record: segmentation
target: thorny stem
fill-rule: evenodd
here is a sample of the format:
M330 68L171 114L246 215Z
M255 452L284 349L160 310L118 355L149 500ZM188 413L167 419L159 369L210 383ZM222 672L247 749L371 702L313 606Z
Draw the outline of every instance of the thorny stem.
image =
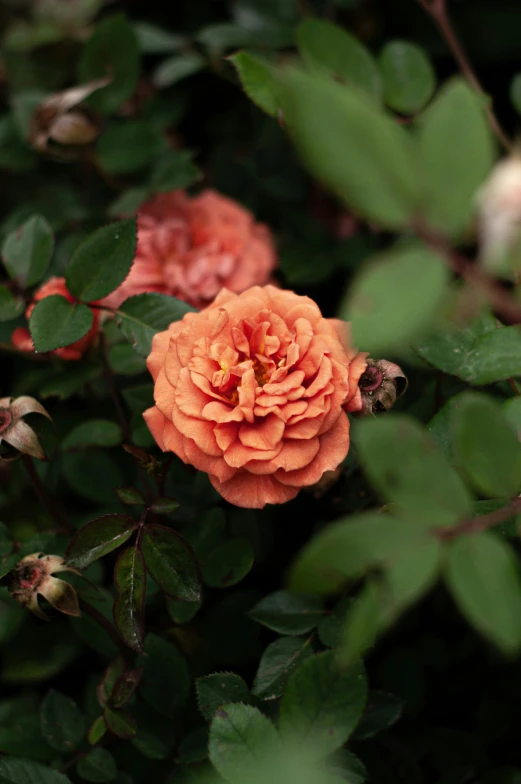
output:
M125 663L126 667L131 665L131 660L132 652L126 645L113 625L105 618L106 617L84 599L80 597L80 608L96 622L100 626L101 626L113 642L117 647Z
M446 0L417 0L427 12L438 27L444 39L458 64L460 69L474 90L486 96L486 94L470 63L468 58L453 28L446 6ZM487 106L486 111L490 127L502 145L509 152L512 148L512 144L504 131L495 115L491 106Z
M74 529L69 522L66 516L58 506L49 498L37 472L30 456L23 454L22 461L38 498L41 503L47 511L56 522L60 528L64 529L69 532L74 532Z
M463 535L480 532L506 521L521 511L521 495L509 504L488 514L464 520L455 526L448 528L439 528L434 532L437 538L444 540L450 540Z

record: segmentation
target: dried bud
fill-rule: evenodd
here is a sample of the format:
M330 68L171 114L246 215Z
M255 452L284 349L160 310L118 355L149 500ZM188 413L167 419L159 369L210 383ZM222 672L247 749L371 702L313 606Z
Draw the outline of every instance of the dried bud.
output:
M515 155L498 163L485 183L480 190L477 196L480 245L480 261L483 266L498 275L512 273L512 267L519 267L521 259L521 156Z
M17 398L0 398L0 445L4 442L19 452L40 459L45 459L45 456L33 429L23 421L23 417L30 413L38 413L46 417L52 422L50 415L38 401L31 397L24 396ZM9 459L0 454L0 460Z
M125 451L130 454L145 471L150 474L156 473L158 468L158 462L153 456L142 449L128 444L123 444L122 446Z
M393 406L398 398L404 394L408 385L407 379L400 367L386 360L376 360L368 359L366 369L360 378L359 385L362 396L362 408L357 415L362 416L375 413L379 411L389 411Z
M31 121L29 140L36 149L42 152L52 152L62 157L70 157L71 148L80 148L93 143L99 134L99 125L87 108L78 108L71 110L76 107L95 91L107 85L110 79L100 79L54 94L39 105L34 112ZM69 148L68 152L57 147L49 145L50 141Z
M64 559L59 556L34 553L23 558L15 567L7 578L9 592L11 597L43 620L48 620L48 616L42 611L38 603L38 595L42 596L58 611L68 615L79 617L81 613L76 592L70 584L51 575L63 571L69 571L79 575L77 571L65 565Z

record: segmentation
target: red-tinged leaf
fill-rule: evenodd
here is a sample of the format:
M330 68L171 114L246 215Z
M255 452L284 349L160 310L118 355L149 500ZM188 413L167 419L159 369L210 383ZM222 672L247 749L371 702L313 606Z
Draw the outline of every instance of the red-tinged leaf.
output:
M78 568L86 568L94 561L117 548L128 540L137 525L134 519L126 515L110 514L91 521L81 528L72 538L67 549L66 555L68 564L72 565Z
M200 601L201 581L198 563L190 546L178 533L171 529L163 526L154 524L146 527L142 539L142 546L147 568L153 579L165 593L175 599L192 602Z
M135 669L127 670L120 675L115 682L110 695L110 701L113 706L117 708L121 707L130 697L139 684L143 673L143 666Z
M123 639L129 647L139 652L143 651L144 633L144 606L146 590L146 582L145 563L140 547L134 546L125 549L118 557L114 571L114 582L118 595L115 601L113 610L115 624Z

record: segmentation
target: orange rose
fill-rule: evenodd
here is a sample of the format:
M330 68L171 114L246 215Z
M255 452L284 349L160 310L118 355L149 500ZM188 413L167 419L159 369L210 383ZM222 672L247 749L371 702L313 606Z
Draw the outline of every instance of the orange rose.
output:
M360 410L362 403L358 382L367 365L365 357L342 341L342 322L323 318L319 309L311 299L269 286L251 288L238 296L224 289L210 306L199 313L189 313L154 338L148 366L155 382L155 405L143 414L151 433L162 450L176 453L184 462L208 473L214 488L231 503L245 508L262 508L268 503L281 503L293 499L302 487L315 484L326 471L334 470L345 457L349 447L349 423L346 411Z
M79 360L87 350L97 339L101 313L97 310L91 309L93 314L93 321L90 330L84 337L68 346L48 352L65 360ZM33 302L28 307L25 315L28 320L37 302L49 296L58 294L64 297L70 302L75 301L66 286L64 277L52 277L33 294ZM17 350L25 352L34 352L34 345L29 330L21 327L14 330L11 337L12 343Z
M145 292L158 292L172 295L201 309L211 302L223 286L238 293L253 285L266 284L276 263L276 255L270 231L266 226L256 223L250 213L233 201L211 190L207 190L191 200L183 191L160 194L140 209L138 219L138 245L136 257L130 273L122 285L102 302L111 307L117 307L129 296Z

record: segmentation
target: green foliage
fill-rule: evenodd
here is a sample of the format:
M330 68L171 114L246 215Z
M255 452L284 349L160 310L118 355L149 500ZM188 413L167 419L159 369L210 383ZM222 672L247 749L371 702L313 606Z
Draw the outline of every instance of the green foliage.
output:
M206 720L211 721L220 706L225 704L238 703L248 703L250 700L250 694L247 686L243 679L233 673L217 673L198 679L196 684L198 704L201 713Z
M272 117L276 116L280 104L277 97L276 83L268 63L248 52L239 52L238 54L230 56L230 60L236 68L243 88L248 97L260 108Z
M136 528L136 521L126 515L107 515L91 521L81 528L73 537L68 545L67 554L68 563L79 568L86 568L94 561L110 552L126 542Z
M142 538L142 549L148 571L160 588L169 596L177 600L189 602L197 602L200 598L201 584L198 566L194 555L188 544L173 530L156 524L147 526Z
M143 356L148 356L151 349L152 338L157 332L167 329L172 322L179 320L188 312L194 310L189 305L174 298L159 294L146 294L137 295L129 298L118 309L116 318L119 326L124 335L131 343L137 352Z
M52 748L62 752L67 752L76 747L82 739L86 729L84 716L74 701L59 692L51 689L42 703L41 712L42 732L47 741Z
M66 298L58 294L54 294L38 302L31 313L30 322L30 329L36 352L48 352L71 344L79 340L88 333L92 325L93 317L92 312L86 305L70 303Z
M304 597L284 591L279 591L263 598L249 613L253 619L279 633L293 635L304 634L310 631L317 625L323 614L323 605L319 598L314 596Z
M143 649L144 631L144 607L146 587L145 576L145 563L143 555L139 547L135 545L122 551L118 557L114 571L114 583L118 594L114 606L114 619L116 627L126 643L129 647L139 652Z
M431 97L436 87L436 76L432 65L427 55L420 47L405 41L389 41L383 48L380 54L379 62L383 83L383 96L387 105L394 110L403 114L414 114L421 110Z
M39 282L45 274L49 265L53 251L54 239L52 230L45 218L39 215L34 215L21 226L7 236L2 247L2 260L10 277L22 286L32 286Z

